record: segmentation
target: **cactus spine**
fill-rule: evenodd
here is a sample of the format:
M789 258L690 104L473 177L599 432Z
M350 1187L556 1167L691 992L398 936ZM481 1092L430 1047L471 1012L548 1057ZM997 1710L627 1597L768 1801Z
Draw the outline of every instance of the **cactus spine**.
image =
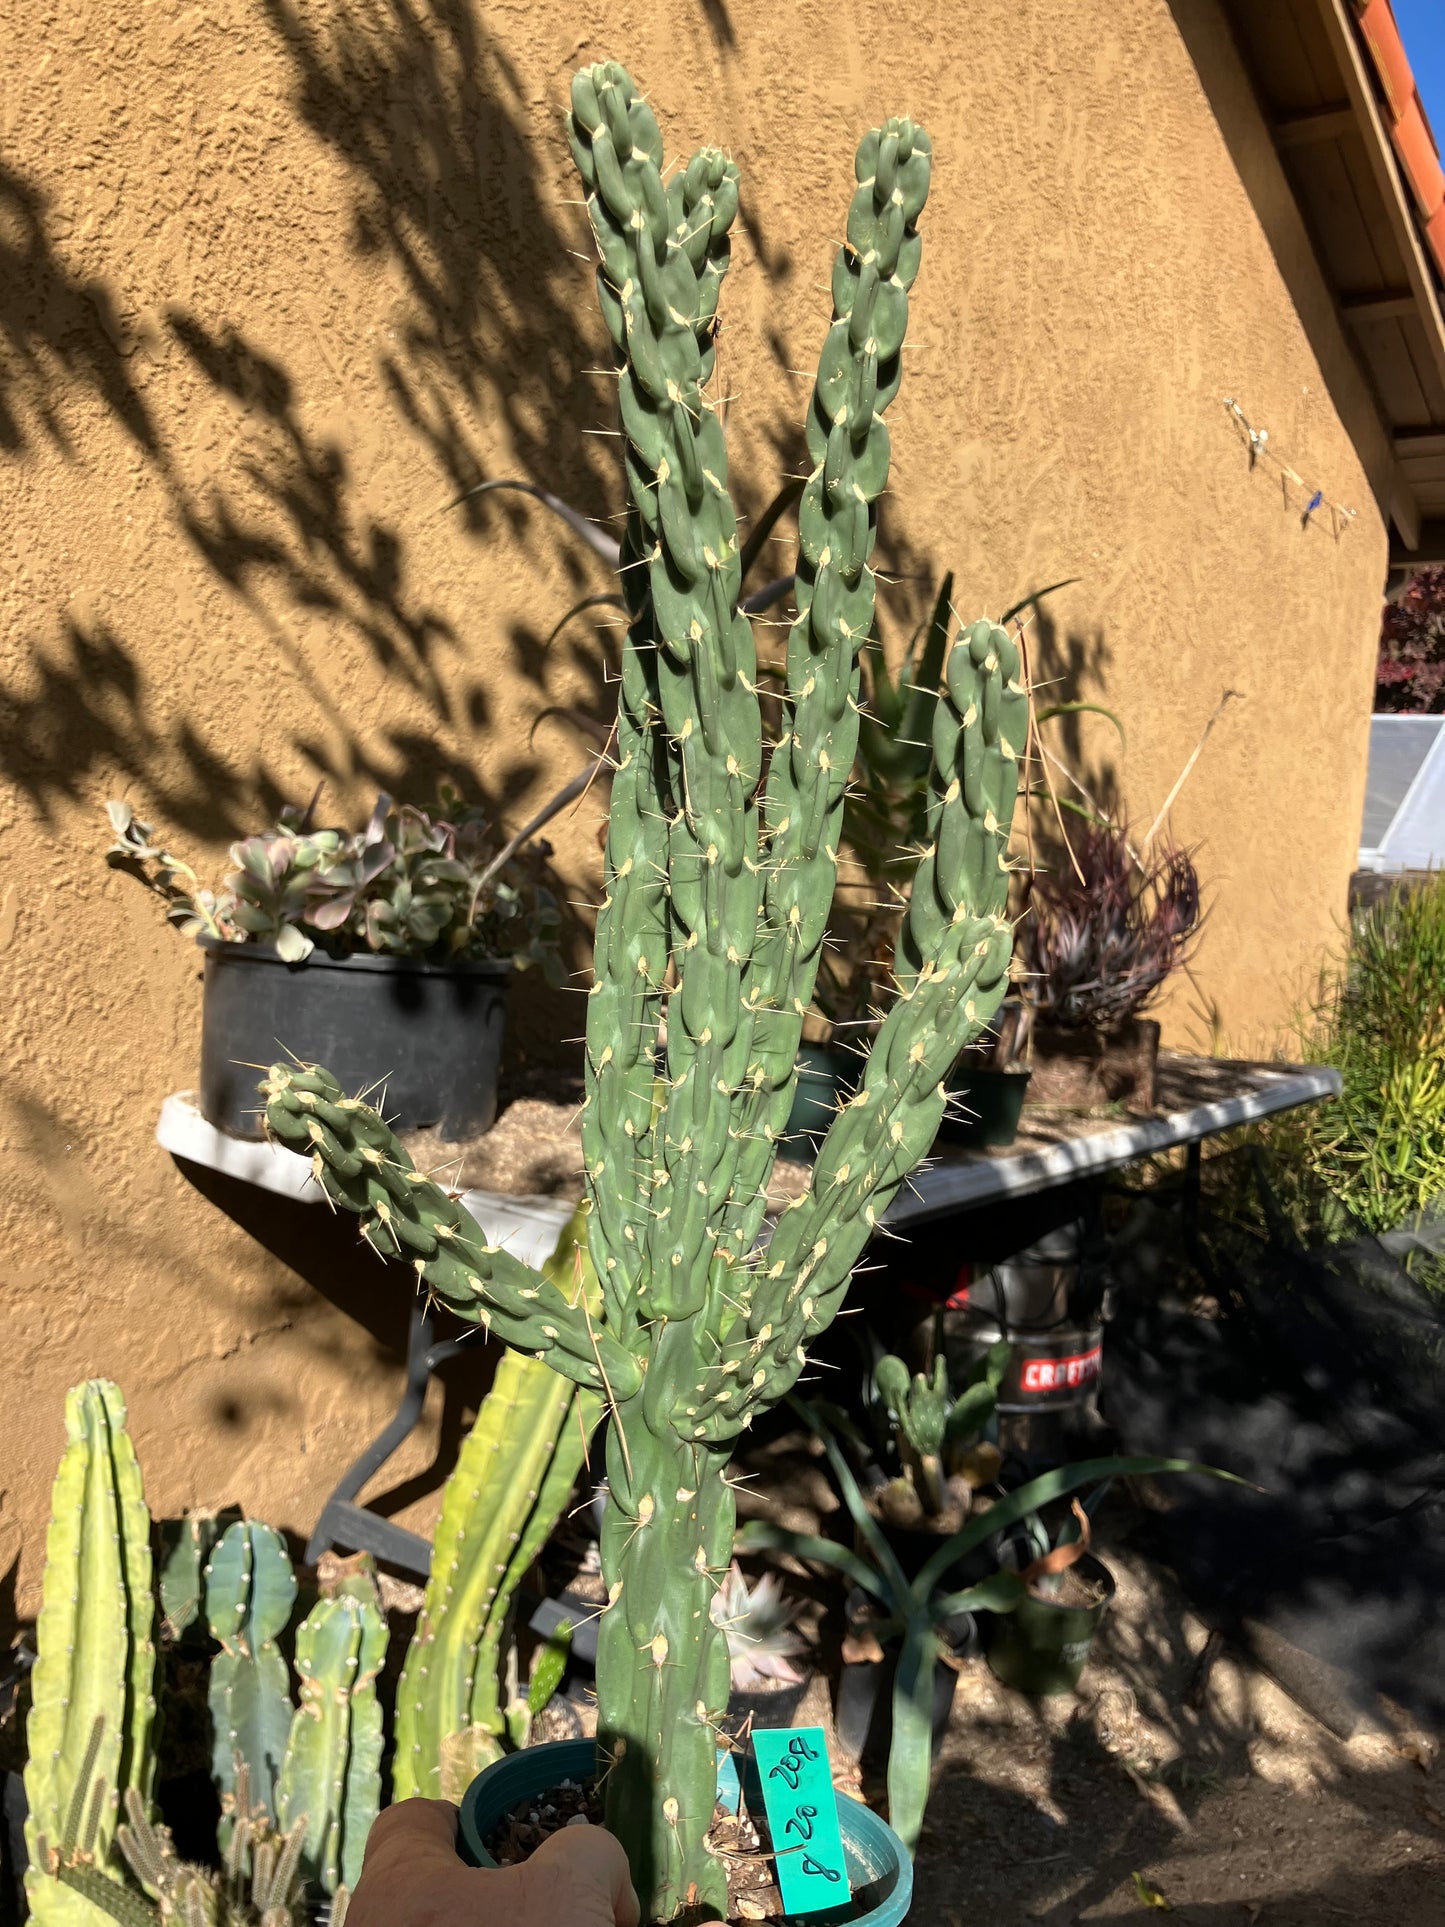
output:
M133 1793L144 1803L151 1795L154 1654L150 1521L121 1393L109 1380L81 1383L67 1395L65 1418L68 1442L54 1485L27 1736L27 1892L31 1915L40 1927L89 1927L94 1918L88 1903L51 1876L42 1843L63 1839L68 1824L77 1825L95 1784L101 1788L91 1830L93 1872L105 1882L116 1828L118 1799Z
M570 1497L601 1402L526 1355L507 1352L446 1485L424 1605L398 1687L392 1797L458 1797L470 1778L502 1753L508 1724L498 1689L503 1644L514 1590L545 1543ZM585 1252L581 1211L564 1228L543 1273L561 1289L578 1273L585 1301L597 1308L596 1282Z
M358 1880L366 1838L379 1807L383 1728L375 1681L385 1661L388 1637L370 1558L364 1554L349 1562L343 1575L317 1603L297 1630L295 1663L300 1682L300 1703L292 1719L277 1788L278 1825L287 1833L300 1829L300 1873L330 1895Z
M857 742L858 653L871 628L876 507L890 462L882 411L896 392L931 158L926 134L898 119L864 137L808 423L812 472L800 508L799 613L790 633L783 727L759 802L764 760L750 629L738 610L739 564L722 429L708 394L712 322L737 195L735 170L707 149L664 186L658 126L622 68L608 63L574 79L570 134L601 259L597 289L617 360L629 501L622 578L630 614L621 681L618 748L587 1028L588 1095L582 1137L603 1317L489 1245L455 1200L419 1175L380 1118L319 1069L273 1066L265 1085L270 1129L311 1159L331 1197L361 1213L364 1233L382 1254L405 1257L436 1295L607 1399L610 1500L601 1547L610 1603L599 1628L598 1686L608 1823L624 1841L647 1919L726 1910L724 1870L704 1847L714 1805L716 1728L728 1695L728 1648L708 1609L729 1562L735 1515L725 1462L737 1433L796 1382L810 1340L832 1320L879 1214L931 1144L945 1104L942 1079L1003 999L1010 955L1007 844L1028 720L1018 649L1000 627L977 622L952 641L933 723L929 847L916 873L891 1006L873 1044L861 1087L824 1138L811 1187L757 1251L768 1173L791 1100L796 1050L833 894L843 795ZM661 1102L654 1100L655 1054L664 996L668 1034Z
M251 1796L270 1822L276 1818L275 1791L292 1723L289 1671L275 1640L287 1627L296 1598L296 1581L283 1539L272 1527L253 1521L237 1521L225 1531L205 1568L205 1609L211 1633L223 1649L212 1660L209 1693L214 1740L212 1774L222 1798L221 1845L227 1847L234 1822L238 1770L246 1768Z

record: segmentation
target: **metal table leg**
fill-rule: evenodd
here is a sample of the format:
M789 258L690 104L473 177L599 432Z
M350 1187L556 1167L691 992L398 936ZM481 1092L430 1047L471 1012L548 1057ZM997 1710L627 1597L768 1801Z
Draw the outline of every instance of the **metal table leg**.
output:
M420 1421L430 1377L447 1360L485 1340L486 1334L479 1326L455 1338L437 1341L433 1315L428 1304L419 1297L413 1305L408 1336L406 1387L393 1419L344 1473L323 1506L305 1552L306 1563L315 1566L325 1552L338 1545L370 1552L386 1563L425 1577L429 1569L431 1542L356 1503L359 1493Z

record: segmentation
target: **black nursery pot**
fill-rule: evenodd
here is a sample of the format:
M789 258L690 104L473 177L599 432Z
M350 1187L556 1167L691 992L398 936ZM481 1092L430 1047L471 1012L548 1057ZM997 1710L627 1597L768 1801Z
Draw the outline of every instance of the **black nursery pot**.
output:
M202 1114L212 1125L240 1138L263 1136L258 1069L288 1056L327 1067L350 1094L385 1085L384 1111L399 1131L435 1128L450 1141L480 1135L494 1123L510 962L440 964L368 954L336 959L315 951L302 963L287 964L270 945L206 942L200 1092Z

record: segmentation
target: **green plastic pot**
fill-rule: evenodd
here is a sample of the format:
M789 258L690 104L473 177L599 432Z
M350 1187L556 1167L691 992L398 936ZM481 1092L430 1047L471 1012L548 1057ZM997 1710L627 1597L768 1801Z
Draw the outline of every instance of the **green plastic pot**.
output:
M593 1739L549 1743L509 1755L484 1770L467 1788L460 1807L458 1851L468 1865L488 1867L496 1864L484 1845L486 1837L515 1804L553 1790L564 1780L582 1782L595 1778L596 1758ZM850 1904L809 1918L814 1927L896 1927L906 1918L912 1898L913 1869L901 1840L876 1813L845 1796L836 1802L852 1896ZM755 1765L750 1756L743 1778L749 1805L762 1810Z
M816 1148L815 1140L826 1132L834 1117L840 1095L850 1095L856 1084L860 1064L856 1055L833 1047L805 1046L797 1053L798 1079L784 1137L784 1148L789 1156L812 1159Z
M958 1104L951 1102L950 1111L940 1126L940 1136L962 1148L1004 1148L1015 1142L1031 1075L1027 1069L1003 1070L959 1067L945 1083L950 1100L957 1100L972 1115L956 1116Z
M1070 1694L1076 1689L1098 1628L1116 1588L1110 1570L1091 1553L1083 1555L1072 1570L1099 1590L1100 1596L1093 1606L1066 1606L1030 1595L1010 1613L993 1616L985 1643L987 1664L1000 1682L1026 1695L1040 1697Z

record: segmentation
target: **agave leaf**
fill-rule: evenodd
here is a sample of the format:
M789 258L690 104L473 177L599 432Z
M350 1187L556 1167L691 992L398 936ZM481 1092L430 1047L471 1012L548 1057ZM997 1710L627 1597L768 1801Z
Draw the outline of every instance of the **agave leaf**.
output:
M895 1676L892 1706L892 1730L887 1775L890 1823L912 1857L917 1847L927 1802L932 1762L932 1712L934 1679L939 1649L934 1627L926 1616L914 1615L908 1622Z
M565 522L603 560L615 569L620 559L620 547L617 541L600 529L590 520L560 498L524 480L509 478L499 478L484 481L464 491L447 505L452 509L467 501L498 490L508 490L522 493L538 501Z
M1064 587L1071 586L1083 579L1078 577L1063 579L1046 587L1032 591L1006 610L998 620L1001 627L1019 615L1022 610L1035 604Z
M1115 727L1120 739L1121 748L1127 748L1126 729L1117 714L1104 705L1083 701L1073 701L1055 704L1035 712L1035 723L1042 724L1068 714L1089 713L1104 717Z

